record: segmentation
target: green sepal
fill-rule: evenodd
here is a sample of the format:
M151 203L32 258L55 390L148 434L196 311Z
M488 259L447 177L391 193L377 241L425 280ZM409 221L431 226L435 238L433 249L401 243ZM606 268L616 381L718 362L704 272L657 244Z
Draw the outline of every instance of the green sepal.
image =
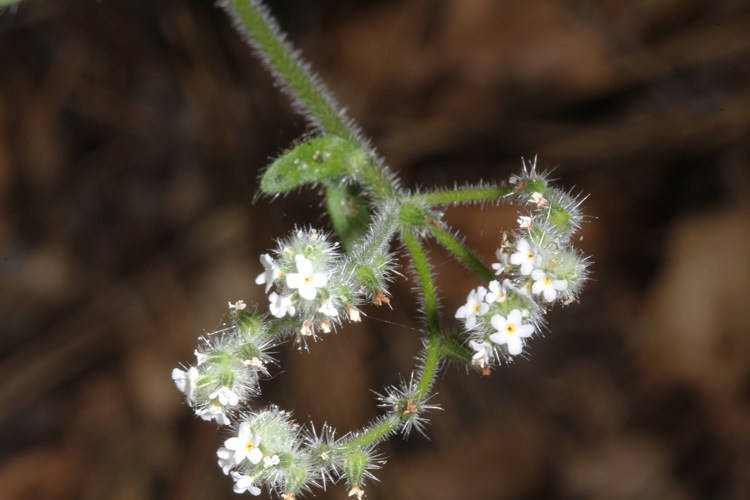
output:
M356 183L348 183L328 182L326 186L326 201L328 211L337 234L345 251L350 252L356 244L365 237L371 223L371 214L360 184Z
M360 156L351 154L358 150L357 144L333 135L309 139L284 154L272 163L262 176L260 186L262 191L267 194L274 194L288 191L308 183L318 182L348 173L350 164Z

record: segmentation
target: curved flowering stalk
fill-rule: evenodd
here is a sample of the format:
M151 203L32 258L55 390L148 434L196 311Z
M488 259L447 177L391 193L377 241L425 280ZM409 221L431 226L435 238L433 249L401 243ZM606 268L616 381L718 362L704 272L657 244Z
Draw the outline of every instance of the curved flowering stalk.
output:
M344 478L350 496L362 497L366 480L384 463L376 445L396 433L424 432L427 412L438 407L430 402L433 380L447 358L488 373L491 368L524 352L526 340L538 332L544 322L543 313L558 301L567 304L576 298L587 275L587 260L571 244L582 220L577 199L555 187L529 163L506 184L481 184L453 189L411 193L401 188L357 130L288 45L274 22L257 0L226 0L224 5L301 110L320 134L299 144L273 162L261 178L261 192L272 195L310 185L325 185L327 207L339 240L317 228L298 228L259 257L264 270L255 281L267 293L267 304L247 306L242 300L230 305L229 319L221 329L202 338L194 365L173 371L174 382L198 417L232 428L230 435L216 453L222 471L233 479L235 492L259 495L263 487L289 500L313 489ZM270 349L290 339L300 348L351 321L361 321L366 306L389 304L388 285L398 266L390 249L394 238L401 241L418 280L426 330L423 350L413 374L377 397L384 414L359 431L336 437L335 429L324 425L320 432L296 424L289 413L272 406L257 410L252 408L251 399L260 394L259 380L269 375ZM519 227L502 235L496 263L487 268L441 220L440 206L462 203L494 203L513 200L526 210L518 219ZM454 315L466 329L459 335L443 334L432 270L421 241L432 236L485 283L468 293L467 301Z

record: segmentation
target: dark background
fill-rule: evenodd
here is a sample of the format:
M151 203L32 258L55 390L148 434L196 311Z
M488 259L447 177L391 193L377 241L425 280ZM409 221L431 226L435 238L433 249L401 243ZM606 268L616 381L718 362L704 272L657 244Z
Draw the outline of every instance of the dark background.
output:
M483 377L449 367L437 382L429 437L396 438L381 446L388 462L366 488L367 499L673 499L750 499L750 7L746 1L636 0L505 1L495 0L287 0L270 3L284 28L408 188L508 178L533 156L565 187L587 194L582 249L593 256L592 278L579 303L549 313L549 331L531 342L528 357ZM228 301L266 302L254 279L262 269L257 258L296 224L328 227L315 189L253 203L259 171L308 129L211 0L28 0L14 13L0 13L0 499L237 499L214 454L227 432L192 416L170 378L171 369L192 360L196 337L220 323ZM393 283L393 309L369 307L365 323L345 327L300 355L288 344L277 349L281 365L259 399L294 411L298 422L333 423L341 433L357 429L378 414L372 394L408 375L420 348L420 321L410 292L416 281L408 275ZM448 208L446 217L490 264L503 229L515 226L515 208ZM434 248L446 327L458 329L453 313L479 281ZM345 499L347 491L340 485L316 493L318 498Z

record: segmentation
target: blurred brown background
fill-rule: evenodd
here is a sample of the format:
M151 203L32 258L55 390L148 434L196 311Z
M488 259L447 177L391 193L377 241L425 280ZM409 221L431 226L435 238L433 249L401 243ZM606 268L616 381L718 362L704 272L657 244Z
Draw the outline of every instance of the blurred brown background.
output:
M382 445L387 463L366 489L368 499L732 499L750 499L750 6L747 1L643 0L502 1L498 0L285 0L270 3L282 25L409 188L507 178L534 155L564 186L590 195L583 207L591 217L579 245L594 258L592 279L580 303L551 313L545 338L532 341L528 356L483 378L452 367L439 380L428 440L417 434ZM171 369L191 359L197 336L217 326L229 300L267 301L253 279L262 270L257 257L296 224L325 226L316 189L253 204L260 169L307 129L218 9L209 0L28 0L15 12L0 15L0 499L238 499L216 464L215 452L226 432L193 417L170 379ZM301 354L288 345L277 349L281 365L258 400L294 410L298 421L330 422L343 432L357 429L376 414L372 393L408 374L420 346L410 278L393 283L393 311L369 308L370 321L345 328ZM502 229L516 224L514 207L447 209L446 217L490 263ZM434 248L446 325L478 281ZM318 499L345 499L342 485L315 493Z

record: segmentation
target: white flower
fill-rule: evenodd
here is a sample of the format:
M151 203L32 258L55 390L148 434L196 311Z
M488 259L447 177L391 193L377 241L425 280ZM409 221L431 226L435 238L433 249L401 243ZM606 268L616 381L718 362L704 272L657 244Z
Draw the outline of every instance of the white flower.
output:
M191 407L193 404L193 393L196 388L196 383L199 376L199 372L196 367L192 367L186 372L176 368L172 371L172 377L178 390L185 394L188 403Z
M212 402L208 407L196 411L196 414L202 419L206 421L214 420L220 425L228 425L230 422L226 415L223 407L217 399Z
M247 306L243 300L240 300L233 304L230 302L228 302L229 307L232 313L237 313L245 309Z
M485 297L485 301L489 304L496 302L504 303L507 298L507 294L506 291L510 285L509 280L505 279L502 285L496 280L491 281L488 286L489 290Z
M517 221L521 229L531 229L532 225L532 218L528 216L520 216L518 220Z
M470 347L475 351L475 353L472 358L474 364L478 365L479 367L483 367L488 364L493 356L493 349L491 344L487 342L477 342L473 340L469 342Z
M223 406L236 406L239 401L239 395L234 392L226 386L223 386L218 389L214 391L209 394L209 399L214 399L218 398L219 403Z
M260 257L260 261L264 267L265 271L256 277L256 284L266 284L265 293L268 293L274 281L281 275L281 271L269 254L262 254Z
M535 203L539 206L544 206L548 205L546 200L541 193L537 192L533 192L535 193L532 193L530 202Z
M217 455L219 459L217 464L221 467L224 474L227 475L229 471L235 464L233 457L235 452L224 447L220 447L217 451Z
M360 322L361 320L361 316L359 311L355 308L348 304L346 306L348 310L350 316L350 320L353 322Z
M496 256L500 261L499 263L493 263L491 267L495 270L495 274L498 275L504 272L507 267L508 269L510 256L508 253L504 252L501 249L497 249Z
M273 291L269 296L270 303L269 308L274 317L281 318L288 314L293 317L296 311L291 299L291 296L283 297Z
M521 274L529 276L535 267L541 266L542 262L542 258L539 254L539 251L535 244L530 244L527 240L522 238L518 242L516 246L517 252L512 254L510 257L510 262L514 265L521 266Z
M316 310L330 317L336 317L338 314L338 312L334 306L331 299L327 299L329 300L324 301L321 306Z
M507 319L499 314L494 315L491 319L491 325L498 331L490 336L490 340L497 344L507 344L508 351L512 356L521 353L524 343L522 339L528 337L534 333L534 326L523 324L521 312L517 309L513 309L508 315Z
M242 493L248 490L252 495L256 496L260 495L261 491L258 487L254 485L254 478L250 476L241 474L237 472L233 471L231 474L233 479L235 480L234 491L237 493Z
M194 353L197 359L198 366L199 366L206 362L208 358L208 355L200 352L196 349L195 348Z
M261 440L260 434L251 430L247 422L243 422L240 426L238 436L227 439L224 446L229 450L235 451L233 457L235 464L239 464L246 458L253 464L258 464L264 455L258 447Z
M481 286L476 290L472 290L467 297L467 304L459 308L455 316L457 318L464 318L466 329L472 329L477 324L476 316L485 314L489 309L489 305L483 302L483 300L488 291Z
M264 468L268 468L279 464L280 460L278 456L274 454L272 457L266 456L263 458L264 464Z
M316 289L326 286L328 279L326 273L314 272L312 262L299 253L295 257L298 273L290 273L286 275L286 283L289 288L298 289L300 296L307 300L313 300L317 293Z
M531 275L535 282L532 287L532 293L537 294L542 294L547 302L551 302L556 299L557 291L567 290L568 284L566 280L559 280L552 274L538 269L533 271Z

